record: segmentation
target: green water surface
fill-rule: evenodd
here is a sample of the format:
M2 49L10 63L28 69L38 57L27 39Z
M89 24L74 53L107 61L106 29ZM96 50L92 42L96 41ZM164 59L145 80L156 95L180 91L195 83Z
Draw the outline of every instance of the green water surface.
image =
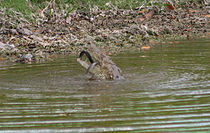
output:
M0 62L0 132L7 133L31 133L40 133L47 132L52 133L65 132L69 133L74 132L127 132L136 133L157 132L210 132L210 40L194 40L192 41L182 41L178 44L169 44L159 45L148 51L141 51L137 53L124 53L111 57L114 61L122 70L126 79L121 81L89 81L84 75L85 71L76 61L76 57L67 56L58 58L56 61L38 64L11 64Z

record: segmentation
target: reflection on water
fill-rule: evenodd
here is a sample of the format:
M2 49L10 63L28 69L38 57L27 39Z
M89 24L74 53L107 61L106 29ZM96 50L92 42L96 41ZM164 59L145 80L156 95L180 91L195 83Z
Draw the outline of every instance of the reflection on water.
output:
M210 130L210 77L209 58L210 52L209 40L202 41L184 42L176 45L160 45L150 51L143 51L139 53L123 54L112 58L120 66L125 74L126 80L120 81L87 81L84 76L84 70L76 62L74 57L59 58L56 62L51 62L40 64L32 64L28 65L18 64L6 64L0 63L0 132L22 132L80 132L118 132L122 131L131 132L191 132L206 132Z

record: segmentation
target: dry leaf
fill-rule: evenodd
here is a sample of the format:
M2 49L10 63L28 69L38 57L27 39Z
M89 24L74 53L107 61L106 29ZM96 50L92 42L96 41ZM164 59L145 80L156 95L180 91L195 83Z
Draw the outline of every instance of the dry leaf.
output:
M180 42L176 41L170 41L167 43L172 44L178 44Z
M174 41L174 44L179 44L179 41Z
M187 40L189 40L189 36L190 37L188 33L187 35Z
M149 40L149 44L154 44L152 45L156 44L160 44L160 42L153 40Z
M145 46L141 47L141 50L148 50L152 47L148 46Z
M203 15L206 17L210 18L210 14L206 14L208 15Z
M190 29L186 29L184 30L190 32L192 30Z
M141 17L139 18L141 22L145 20L145 18Z
M195 10L188 9L188 12L191 13L198 12Z
M150 12L145 15L146 19L149 19L153 16L154 12L152 9Z
M146 9L143 9L138 12L140 13L142 13L146 12Z
M172 4L168 3L166 5L167 9L172 10L174 10L174 6Z
M174 21L175 17L174 15L173 15L171 15L171 19L173 19Z
M75 29L73 27L69 27L69 30L72 31Z
M153 44L153 40L149 40L150 45L152 42Z
M5 59L1 57L0 56L0 61L3 61Z

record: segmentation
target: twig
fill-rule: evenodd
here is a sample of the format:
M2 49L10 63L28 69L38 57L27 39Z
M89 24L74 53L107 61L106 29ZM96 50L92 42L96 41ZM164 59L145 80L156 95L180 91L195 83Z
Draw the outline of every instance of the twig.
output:
M56 0L51 0L45 8L41 11L40 15L43 19L45 17L44 13L52 3L53 2Z

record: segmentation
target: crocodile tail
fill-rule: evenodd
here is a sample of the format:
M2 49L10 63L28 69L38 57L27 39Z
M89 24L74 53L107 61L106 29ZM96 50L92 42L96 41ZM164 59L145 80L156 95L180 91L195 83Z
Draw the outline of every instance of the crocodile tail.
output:
M90 53L84 50L82 51L81 52L79 56L79 58L83 58L81 57L85 54L89 60L91 64L94 63L94 62L90 54L88 54Z

